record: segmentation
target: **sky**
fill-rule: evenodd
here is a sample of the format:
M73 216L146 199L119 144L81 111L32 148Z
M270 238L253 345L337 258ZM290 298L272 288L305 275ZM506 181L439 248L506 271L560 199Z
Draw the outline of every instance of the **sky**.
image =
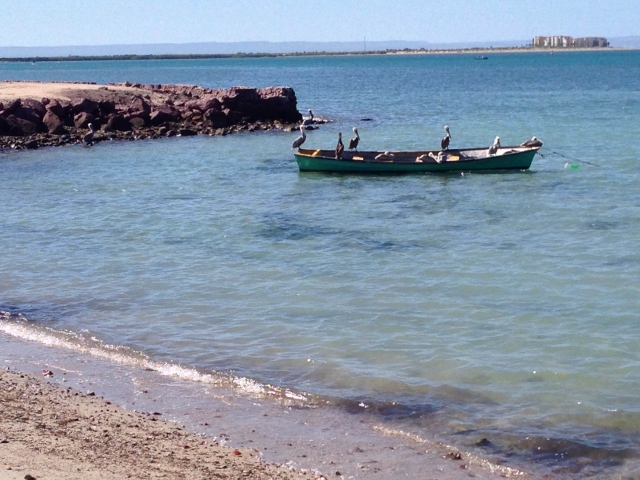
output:
M50 46L265 41L277 42L302 41L318 42L407 40L434 43L483 42L529 39L536 35L602 36L613 37L640 35L640 0L348 0L83 0L0 0L2 24L0 31L0 46Z

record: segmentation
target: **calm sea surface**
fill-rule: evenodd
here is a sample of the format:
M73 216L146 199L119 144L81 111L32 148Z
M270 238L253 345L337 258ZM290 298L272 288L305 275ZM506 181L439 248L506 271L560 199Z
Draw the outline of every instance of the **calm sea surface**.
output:
M208 374L231 383L245 377L257 388L279 387L303 404L326 403L348 409L366 408L395 428L429 437L435 432L462 446L486 437L494 454L515 455L527 462L553 465L569 477L637 478L640 459L640 149L640 51L625 52L490 55L486 62L467 55L335 57L157 61L0 64L0 80L56 80L195 84L211 87L287 85L295 88L299 107L334 121L308 134L306 146L334 147L339 130L349 139L352 127L359 127L362 149L391 150L437 147L445 124L450 125L453 147L488 146L497 134L505 146L537 136L546 143L529 172L375 177L299 173L289 146L297 134L276 132L115 143L0 154L0 308L25 317L0 320L0 331L36 339L56 338L68 348L87 348L132 364L162 366L183 376Z

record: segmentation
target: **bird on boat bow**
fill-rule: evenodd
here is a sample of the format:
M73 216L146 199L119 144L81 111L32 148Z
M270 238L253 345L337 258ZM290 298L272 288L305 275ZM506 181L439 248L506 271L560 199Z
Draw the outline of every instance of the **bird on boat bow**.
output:
M529 140L524 142L519 146L526 147L532 147L530 148L537 147L541 147L544 143L538 139L538 138L534 136Z
M445 135L441 140L441 149L443 150L447 150L449 146L451 138L450 132L448 126L444 126L445 134Z
M344 150L344 145L342 139L342 134L340 131L338 134L338 142L335 149L335 157L336 159L340 159L342 158L342 154Z
M489 149L488 150L488 155L495 155L500 147L500 137L496 136L493 143Z
M305 142L306 138L306 134L304 130L304 126L302 124L300 127L301 135L294 140L292 144L292 149L298 148Z
M357 148L360 139L358 131L356 127L353 127L353 131L355 135L355 137L351 139L350 139L348 148L351 150L356 150L357 152Z

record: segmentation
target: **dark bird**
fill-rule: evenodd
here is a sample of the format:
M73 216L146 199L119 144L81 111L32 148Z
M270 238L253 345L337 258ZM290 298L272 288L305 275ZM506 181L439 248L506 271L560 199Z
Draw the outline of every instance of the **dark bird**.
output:
M344 145L342 139L342 134L343 133L339 132L338 137L338 142L335 149L335 157L336 159L340 159L342 158L342 154L344 150Z
M496 136L493 143L489 149L488 152L489 155L494 155L499 151L497 150L501 147L500 142L500 137Z
M308 109L309 117L304 119L302 123L302 125L306 126L310 125L314 123L314 117L313 113L311 109Z
M350 150L354 150L354 148L357 152L357 147L360 139L359 134L357 128L354 127L353 130L355 137L349 140L349 148Z
M449 146L451 138L450 132L448 126L445 126L444 129L446 133L444 137L441 140L441 149L443 150L447 150Z
M298 148L304 143L306 139L306 135L304 130L304 126L300 126L301 135L294 140L292 144L292 149Z
M538 139L534 136L529 140L524 142L519 146L526 147L541 147L544 143Z
M83 142L87 145L92 145L93 143L93 139L95 131L94 127L92 123L89 123L88 126L90 131L83 137Z

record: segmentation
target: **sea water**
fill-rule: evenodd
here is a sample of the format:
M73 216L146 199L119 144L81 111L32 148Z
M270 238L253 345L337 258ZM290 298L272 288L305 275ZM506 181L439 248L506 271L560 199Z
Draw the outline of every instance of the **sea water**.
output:
M347 139L358 126L363 150L407 150L437 147L445 124L451 128L452 147L488 146L498 134L503 145L515 145L535 135L546 143L529 171L381 176L299 173L290 146L297 134L280 131L128 142L116 142L0 154L0 309L13 313L0 320L1 332L194 380L222 383L257 395L278 392L304 406L322 405L351 412L362 410L395 431L442 439L480 454L487 438L491 454L521 465L547 466L567 478L637 476L640 453L640 351L637 340L640 305L640 172L640 52L489 55L488 61L475 61L472 55L403 55L101 62L0 63L0 79L199 84L208 87L287 85L295 89L299 108L332 121L307 134L306 147L333 148L339 131Z

